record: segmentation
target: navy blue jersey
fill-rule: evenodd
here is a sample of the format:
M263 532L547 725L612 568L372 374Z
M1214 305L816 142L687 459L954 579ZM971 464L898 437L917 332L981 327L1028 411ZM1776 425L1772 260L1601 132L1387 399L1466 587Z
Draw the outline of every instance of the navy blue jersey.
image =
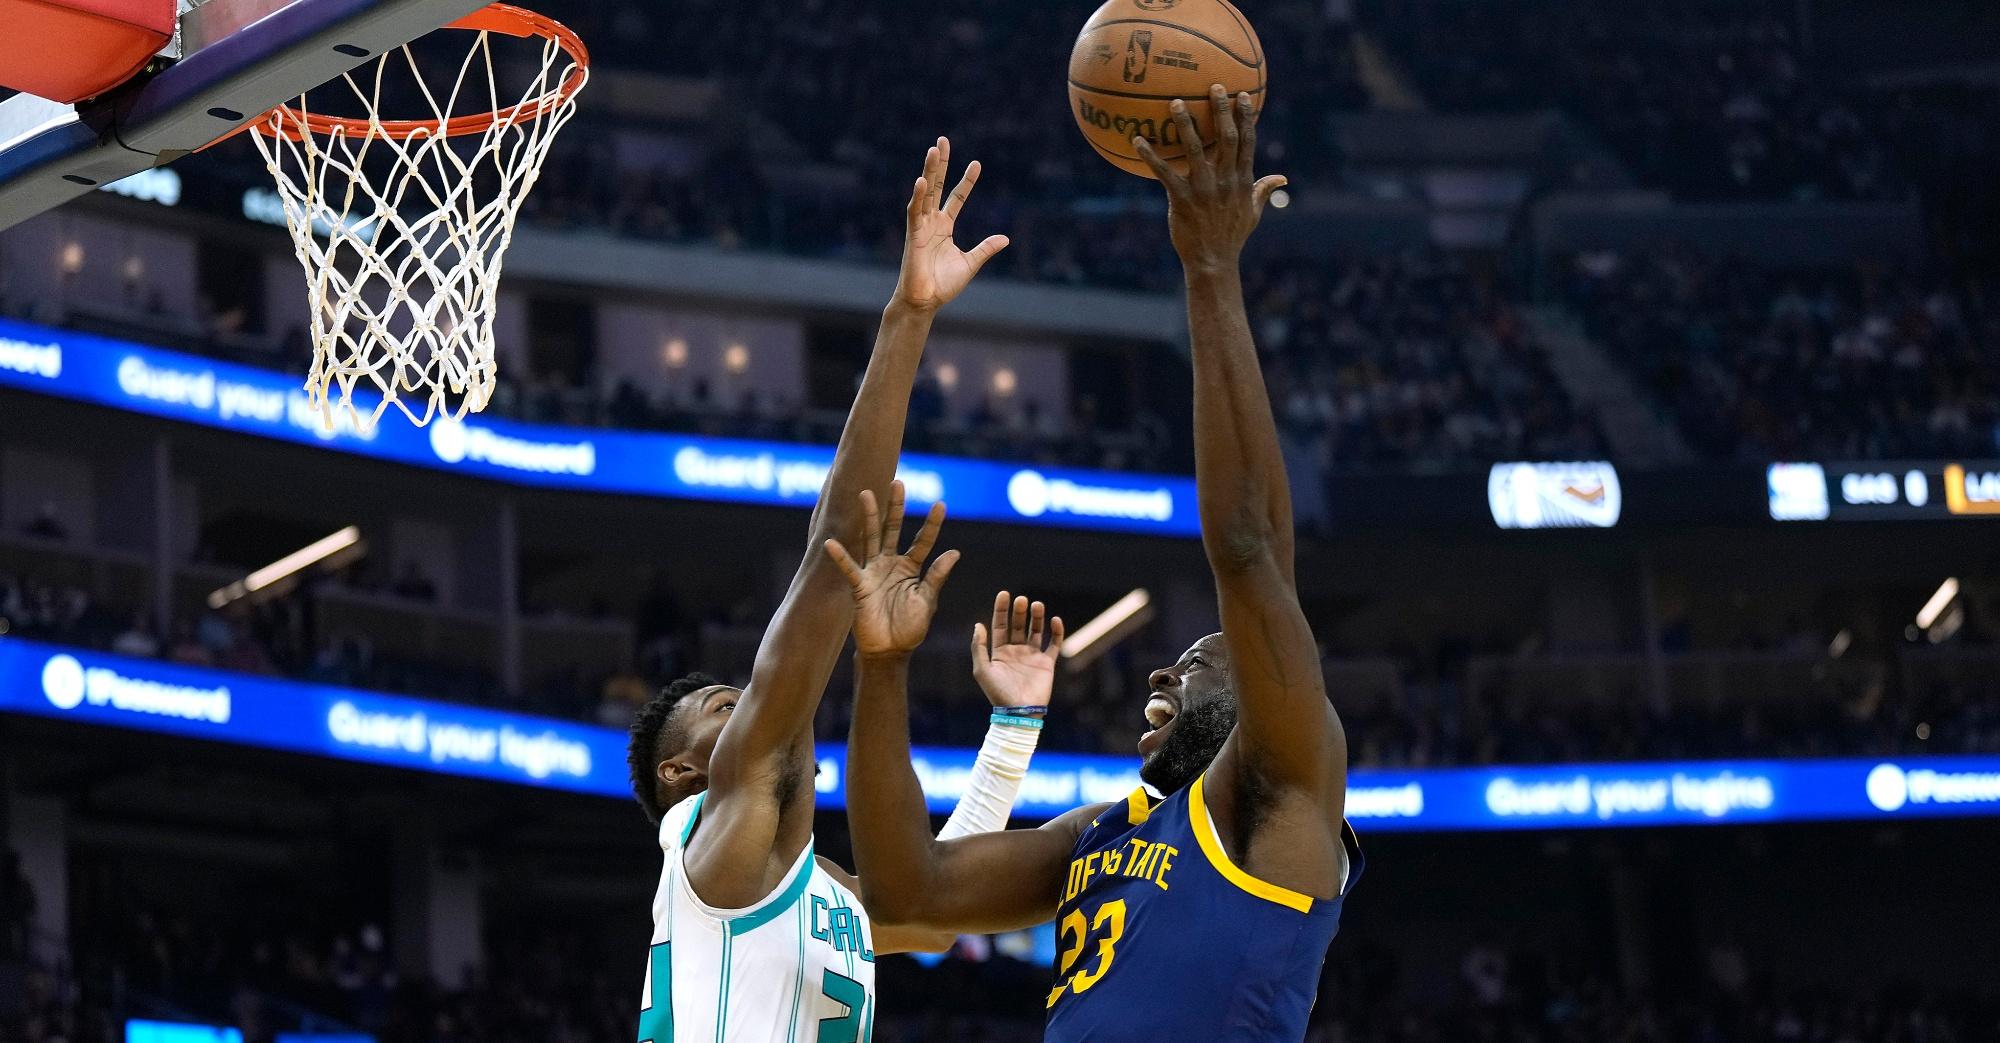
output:
M1350 861L1341 897L1324 901L1254 878L1229 860L1204 802L1202 780L1156 804L1141 790L1107 810L1080 836L1058 912L1057 981L1049 994L1046 1043L1126 1041L1297 1041L1303 1039L1328 946L1336 933L1343 900L1362 870L1363 860L1350 829L1343 824L1342 840Z

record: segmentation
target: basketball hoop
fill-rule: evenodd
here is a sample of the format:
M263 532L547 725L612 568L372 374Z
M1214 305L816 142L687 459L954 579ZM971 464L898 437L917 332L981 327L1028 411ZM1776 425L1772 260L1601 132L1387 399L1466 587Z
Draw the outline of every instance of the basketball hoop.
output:
M291 236L307 275L315 357L304 387L330 429L336 404L363 430L370 430L392 404L421 427L438 415L457 417L485 408L496 386L494 322L501 263L523 200L536 181L555 134L575 115L576 96L588 79L589 55L576 34L550 18L498 2L444 27L475 34L448 93L435 92L409 45L384 54L342 77L367 115L347 118L309 110L305 96L254 121L252 138L276 181ZM504 91L493 50L494 37L541 41L539 70L517 94ZM392 64L404 66L432 117L383 120L385 75ZM364 380L382 395L370 411L354 402L354 391Z

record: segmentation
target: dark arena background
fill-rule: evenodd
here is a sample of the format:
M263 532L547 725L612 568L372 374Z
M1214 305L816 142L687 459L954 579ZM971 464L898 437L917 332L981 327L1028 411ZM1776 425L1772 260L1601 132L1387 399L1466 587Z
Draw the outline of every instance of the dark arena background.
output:
M461 421L322 434L299 386L312 357L304 281L266 165L245 137L106 185L0 232L0 1043L631 1043L661 855L626 783L624 728L662 682L697 668L739 682L804 547L800 537L894 278L915 157L940 134L986 170L959 241L1005 232L1013 244L938 321L912 401L903 473L917 496L948 498L962 563L913 672L912 730L932 811L949 812L987 722L963 638L1002 587L1108 628L1064 663L1019 824L1131 790L1148 676L1216 622L1195 513L1188 332L1161 189L1092 155L1065 106L1064 64L1094 1L550 0L592 51L591 81L520 214L494 314L501 381L490 407ZM1258 168L1290 177L1244 257L1252 324L1281 432L1299 528L1297 581L1352 754L1347 812L1369 860L1325 965L1308 1039L1330 1043L1967 1043L2000 1040L2000 155L2000 5L1950 0L1242 0L1269 56ZM961 939L943 958L881 957L878 1042L1039 1040L1057 940L1051 928ZM843 661L819 710L818 850L847 861L844 746L854 679Z

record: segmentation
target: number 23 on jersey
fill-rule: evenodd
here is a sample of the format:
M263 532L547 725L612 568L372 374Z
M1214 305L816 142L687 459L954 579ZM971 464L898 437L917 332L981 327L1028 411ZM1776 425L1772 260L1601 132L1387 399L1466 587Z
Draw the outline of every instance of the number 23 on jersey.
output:
M1126 903L1122 898L1102 904L1090 912L1080 908L1071 911L1060 924L1060 939L1066 946L1061 954L1057 974L1061 981L1049 994L1047 1006L1052 1007L1066 992L1081 994L1093 987L1110 969L1116 955L1116 946L1125 931ZM1097 942L1094 956L1086 967L1077 967L1093 937Z

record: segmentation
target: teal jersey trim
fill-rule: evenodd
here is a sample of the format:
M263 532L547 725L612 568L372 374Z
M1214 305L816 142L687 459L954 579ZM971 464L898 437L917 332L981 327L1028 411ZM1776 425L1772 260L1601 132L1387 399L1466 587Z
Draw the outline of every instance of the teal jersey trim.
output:
M806 890L816 863L810 844L792 877L780 894L756 911L729 921L728 932L731 936L741 935L771 922L797 903Z
M732 945L730 935L724 935L721 956L721 972L719 976L719 991L717 1005L717 1022L715 1043L726 1043L726 1030L731 972Z
M798 952L794 986L794 995L789 1025L785 1039L789 1043L797 1039L797 1028L800 1011L802 1006L805 958L804 954L806 930L806 907L804 903L800 903L795 906L795 921L797 929Z
M696 823L706 796L706 791L694 797L694 805L687 822L682 831L679 843L681 847L685 847L695 828Z

